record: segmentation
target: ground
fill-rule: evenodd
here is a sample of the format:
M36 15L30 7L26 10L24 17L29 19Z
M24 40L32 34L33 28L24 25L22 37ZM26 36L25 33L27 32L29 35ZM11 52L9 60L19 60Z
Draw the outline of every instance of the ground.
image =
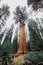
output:
M13 60L14 65L21 65L25 63L24 59L24 55L20 54L22 55L17 56L19 57L14 57L14 62Z

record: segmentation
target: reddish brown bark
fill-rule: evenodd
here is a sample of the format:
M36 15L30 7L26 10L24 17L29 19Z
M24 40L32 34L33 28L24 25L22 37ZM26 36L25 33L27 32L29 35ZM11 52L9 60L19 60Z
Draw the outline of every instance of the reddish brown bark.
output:
M26 47L26 42L25 31L25 25L24 25L20 27L20 36L19 47L17 52L18 54L25 53L23 54L28 53L27 46Z

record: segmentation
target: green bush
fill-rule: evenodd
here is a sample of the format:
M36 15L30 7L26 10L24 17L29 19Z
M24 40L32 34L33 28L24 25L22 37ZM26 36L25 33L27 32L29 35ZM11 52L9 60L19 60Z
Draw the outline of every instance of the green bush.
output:
M43 61L43 52L39 52L35 51L36 52L30 52L26 55L24 56L25 60L31 61L33 65L34 63L34 65L41 61Z
M39 61L41 61L42 63L43 59L43 52L39 52Z

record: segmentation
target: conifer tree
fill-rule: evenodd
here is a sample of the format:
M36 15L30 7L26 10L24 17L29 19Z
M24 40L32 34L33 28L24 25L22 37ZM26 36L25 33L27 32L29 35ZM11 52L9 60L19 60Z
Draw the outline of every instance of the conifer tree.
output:
M42 0L27 0L28 7L30 5L32 5L33 9L33 10L37 10L39 7L43 7L43 5Z
M20 42L19 47L17 53L19 54L23 53L27 53L28 52L26 43L25 30L25 21L27 20L28 16L27 17L26 7L22 8L24 7L17 6L19 7L16 7L16 11L14 13L14 18L16 22L16 23L20 23L20 38L19 42L20 40L19 44Z
M3 5L0 9L0 33L2 29L5 25L5 19L6 21L9 15L10 15L9 6L7 5ZM3 52L3 48L1 44L2 38L4 34L5 30L4 32L0 34L0 56L1 54L0 58L2 56Z
M31 50L34 51L38 51L43 50L43 46L42 48L43 44L43 41L40 35L39 28L38 30L37 23L34 21L32 20L30 21L28 27L29 25L29 29L30 35L29 34L30 38L30 42Z
M3 5L0 9L0 31L3 29L1 28L5 26L5 19L6 21L9 15L10 15L9 6L7 5Z

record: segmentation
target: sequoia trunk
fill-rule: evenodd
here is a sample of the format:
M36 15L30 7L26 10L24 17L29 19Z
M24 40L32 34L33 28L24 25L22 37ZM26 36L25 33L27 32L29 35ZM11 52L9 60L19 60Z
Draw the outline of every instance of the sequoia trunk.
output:
M20 54L24 53L25 54L28 52L26 44L26 40L25 31L25 25L24 25L20 27L20 36L19 47L17 53Z

